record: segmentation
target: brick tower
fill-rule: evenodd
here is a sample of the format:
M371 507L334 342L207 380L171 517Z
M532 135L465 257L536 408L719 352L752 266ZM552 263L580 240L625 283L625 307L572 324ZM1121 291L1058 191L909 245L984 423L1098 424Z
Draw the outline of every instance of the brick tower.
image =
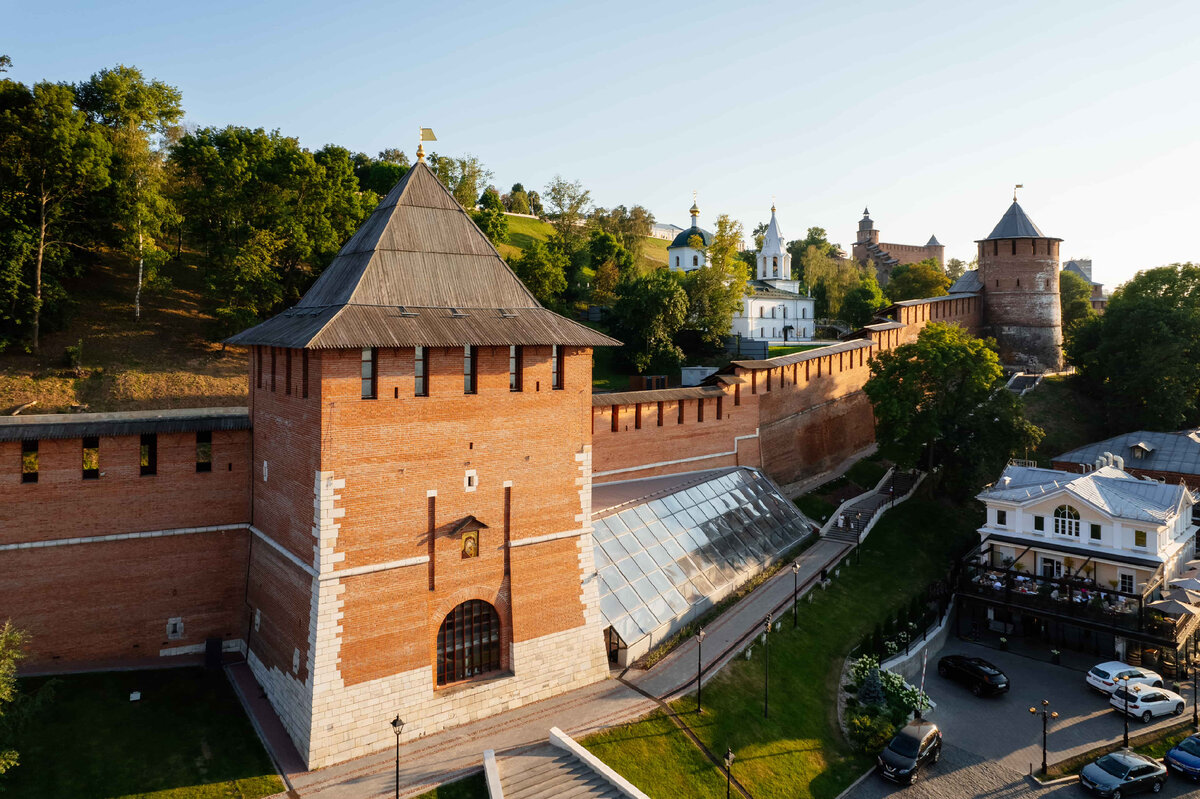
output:
M1013 203L988 237L978 241L979 276L984 300L985 324L1000 346L1002 360L1008 363L1027 364L1034 361L1042 366L1057 370L1063 366L1061 311L1059 288L1059 247L1061 239L1045 236L1014 199Z
M252 534L247 601L250 623L247 659L310 769L376 750L392 743L391 718L400 715L405 739L444 729L608 676L591 541L591 348L617 342L542 308L424 163L419 161L393 189L295 307L229 340L251 347L251 416L254 426Z

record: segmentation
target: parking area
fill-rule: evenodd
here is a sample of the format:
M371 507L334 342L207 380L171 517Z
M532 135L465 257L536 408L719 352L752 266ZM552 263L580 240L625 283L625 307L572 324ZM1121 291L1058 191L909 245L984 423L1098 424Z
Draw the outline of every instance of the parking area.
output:
M925 688L938 707L930 716L944 732L945 749L940 763L928 770L926 779L909 788L900 788L872 775L848 794L846 799L873 799L901 790L914 797L1084 796L1076 784L1051 788L1034 788L1024 777L1041 762L1041 720L1028 712L1047 698L1060 718L1051 722L1048 745L1050 763L1122 739L1122 715L1111 709L1106 698L1085 685L1083 672L972 644L951 638L941 652L930 654ZM965 686L939 678L936 672L937 659L944 654L960 654L983 657L1008 674L1012 688L1006 695L977 699ZM1160 796L1200 796L1200 787L1173 776ZM1130 735L1179 721L1171 715L1146 725L1130 719ZM1190 692L1186 692L1187 716L1191 713Z

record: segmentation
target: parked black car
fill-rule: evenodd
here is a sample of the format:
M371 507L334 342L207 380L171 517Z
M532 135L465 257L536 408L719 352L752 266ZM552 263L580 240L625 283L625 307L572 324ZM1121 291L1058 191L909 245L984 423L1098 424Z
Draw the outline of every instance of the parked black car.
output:
M1122 750L1104 756L1084 767L1080 776L1080 782L1083 787L1107 799L1120 799L1124 796L1147 791L1158 793L1167 779L1167 769L1156 760L1127 750Z
M919 773L925 766L935 763L940 759L942 747L942 734L936 725L929 721L917 718L902 728L877 758L877 769L882 776L896 782L911 784L916 781Z
M937 671L941 677L955 680L967 685L976 696L992 695L1007 692L1009 688L1009 681L1006 675L991 663L980 658L961 655L950 655L940 658Z

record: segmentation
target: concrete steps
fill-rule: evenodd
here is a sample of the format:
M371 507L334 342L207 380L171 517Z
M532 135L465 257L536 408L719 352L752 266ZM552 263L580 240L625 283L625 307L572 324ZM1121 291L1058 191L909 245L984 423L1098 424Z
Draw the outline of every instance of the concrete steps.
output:
M567 751L547 745L523 754L505 758L498 763L504 799L622 799L623 795L610 783Z

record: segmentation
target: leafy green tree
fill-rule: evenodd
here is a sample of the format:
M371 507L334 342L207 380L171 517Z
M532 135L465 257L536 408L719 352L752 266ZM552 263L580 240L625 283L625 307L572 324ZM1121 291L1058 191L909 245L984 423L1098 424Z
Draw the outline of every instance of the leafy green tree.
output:
M683 358L683 351L675 344L675 336L686 322L688 314L688 297L676 273L662 267L644 275L635 275L619 284L617 301L612 306L610 318L614 335L624 342L625 346L622 351L638 374L668 372L677 369Z
M869 707L877 707L885 704L886 698L881 679L879 667L875 667L868 671L858 692L857 697L861 705Z
M598 271L602 265L610 264L617 269L618 277L625 277L634 267L634 259L631 253L624 247L616 236L597 228L590 234L586 246L592 269Z
M484 187L491 181L493 174L475 156L451 157L433 153L428 156L428 165L435 175L451 192L455 199L460 205L469 210L473 208Z
M278 260L285 246L283 239L268 231L256 230L230 262L211 274L210 280L213 293L217 299L216 314L222 338L255 324L279 304L283 297L283 288L278 267Z
M30 88L8 80L0 81L0 196L4 196L4 214L16 222L17 235L21 237L33 230L32 263L23 265L23 282L31 288L29 323L29 335L34 353L38 351L43 313L43 283L50 282L50 296L63 302L67 298L59 283L67 258L67 248L74 244L71 224L77 220L75 215L91 194L108 185L111 147L103 134L74 104L74 94L69 86L44 82Z
M368 191L380 196L386 196L391 190L403 177L410 167L406 164L380 160L373 160L367 166L363 173L363 177L359 179L360 186L364 191Z
M487 186L479 197L477 205L482 209L488 209L503 212L505 209L500 197L499 193L494 186Z
M498 245L507 241L509 230L509 223L502 206L497 207L484 207L472 214L472 218L479 227L494 245ZM500 202L496 194L496 204Z
M590 203L590 192L585 189L579 181L568 181L557 174L545 188L544 193L552 224L562 240L569 248L572 253L578 250L586 232L581 224Z
M528 192L527 194L522 184L517 183L512 186L509 195L508 209L511 213L518 214L531 214Z
M811 291L816 303L815 313L818 318L839 318L844 300L848 292L860 284L864 269L854 261L835 257L817 245L808 245L801 259L801 267L804 281Z
M534 240L511 265L514 272L530 292L543 304L549 306L557 306L567 286L566 269L567 260L560 252L556 252L539 242Z
M10 619L0 629L0 721L4 721L4 718L17 698L17 684L16 680L17 664L24 656L24 650L28 637L24 632L14 627ZM4 740L0 740L0 774L4 774L19 763L19 754L13 746L10 737L6 735Z
M529 213L540 217L544 214L544 210L540 196L536 190L530 190L527 192L529 205Z
M712 242L707 249L706 265L685 274L682 280L688 299L688 327L696 331L702 344L714 350L720 347L731 331L733 315L742 308L749 272L746 262L740 258L738 249L742 236L742 225L725 214L717 216Z
M401 150L397 148L386 148L380 151L376 159L378 162L392 164L400 166L406 169L411 166L408 156Z
M601 230L614 236L623 248L630 253L633 263L637 263L641 258L644 240L649 234L654 221L654 215L640 205L636 205L629 209L622 205L610 209L596 208L590 216L590 221Z
M843 302L841 312L841 318L854 328L859 328L870 323L877 311L886 306L887 302L872 271L864 274L858 286L848 292Z
M1124 430L1134 429L1175 430L1200 423L1200 371L1195 367L1200 360L1200 264L1182 263L1142 271L1113 293L1103 314L1083 319L1068 334L1066 351L1090 391L1102 397L1110 424Z
M899 302L904 300L946 296L951 282L949 278L942 270L935 259L931 258L912 264L902 264L895 267L892 272L885 291L891 302Z
M945 270L947 275L952 282L955 281L967 271L967 263L958 258L952 258L947 260Z
M1060 274L1060 299L1063 331L1067 333L1079 323L1087 319L1095 314L1090 302L1091 286L1089 282L1073 271L1063 270Z
M765 237L765 234L768 228L768 223L759 222L752 230L752 236L754 243L754 252L761 251Z
M792 256L793 270L801 269L803 259L810 247L815 247L821 255L835 256L836 246L828 242L826 229L818 227L809 227L804 239L794 240L787 244L788 253Z
M968 494L997 472L1011 455L1035 447L1043 432L1023 418L1020 399L1003 388L1003 372L992 342L976 338L956 325L932 323L923 328L916 341L883 352L870 363L871 377L863 388L873 405L876 423L876 439L883 454L904 469L924 461L929 468L940 466L942 485L953 494Z
M113 152L109 169L111 182L90 204L94 219L102 222L111 233L111 242L136 264L137 277L134 300L134 318L140 319L143 285L162 286L159 269L168 259L168 253L160 244L177 215L172 203L165 193L165 154L159 144L169 127L183 116L179 90L158 80L147 81L137 68L119 65L115 68L101 70L75 87L76 104L91 120L105 129Z

